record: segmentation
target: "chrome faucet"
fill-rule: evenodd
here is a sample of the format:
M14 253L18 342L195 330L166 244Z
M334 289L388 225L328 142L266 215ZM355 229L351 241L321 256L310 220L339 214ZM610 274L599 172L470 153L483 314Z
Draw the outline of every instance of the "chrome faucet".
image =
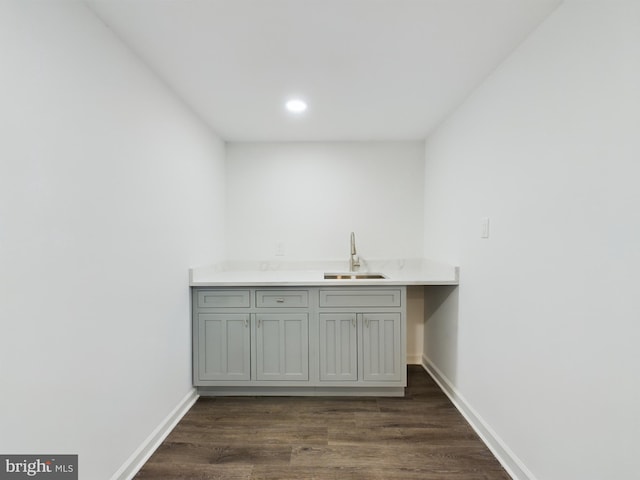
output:
M354 232L351 232L350 237L350 252L349 271L352 272L356 271L360 266L360 262L359 258L356 254L355 236Z

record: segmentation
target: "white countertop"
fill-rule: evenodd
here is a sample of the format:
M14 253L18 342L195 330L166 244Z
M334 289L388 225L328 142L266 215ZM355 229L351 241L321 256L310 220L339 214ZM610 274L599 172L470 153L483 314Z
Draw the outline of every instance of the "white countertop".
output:
M356 286L415 285L457 285L459 281L459 267L424 259L365 260L361 258L361 266L356 273L379 273L385 275L385 279L362 279L324 280L324 273L348 273L347 261L252 262L228 261L211 266L190 268L190 287L209 286L339 286L352 285Z

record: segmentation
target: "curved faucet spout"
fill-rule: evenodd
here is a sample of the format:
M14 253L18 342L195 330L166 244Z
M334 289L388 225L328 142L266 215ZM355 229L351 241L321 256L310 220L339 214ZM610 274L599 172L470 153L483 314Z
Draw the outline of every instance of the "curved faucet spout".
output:
M351 231L350 238L350 252L349 271L352 272L357 270L360 266L359 258L356 254L357 252L355 242L355 233Z

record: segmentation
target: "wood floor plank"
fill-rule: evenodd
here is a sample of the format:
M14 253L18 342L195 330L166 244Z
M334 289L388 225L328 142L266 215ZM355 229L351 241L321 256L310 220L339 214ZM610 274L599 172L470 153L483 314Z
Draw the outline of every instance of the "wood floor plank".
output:
M170 480L251 480L253 466L247 465L219 465L197 464L163 463L147 463L141 471L136 475L135 479Z
M460 445L467 442L471 442L477 445L484 445L472 429L468 426L454 427L439 426L417 427L412 427L406 428L398 428L404 441L414 443L418 442L430 444L451 444Z
M432 446L453 444L460 446L478 447L483 445L474 432L470 432L466 429L461 429L441 427L413 428L383 427L367 427L359 426L351 429L333 428L328 428L328 446L345 445L380 444L388 446L395 444L399 445L419 443Z
M226 446L243 445L288 445L295 444L326 445L328 441L328 426L282 425L272 425L241 429L232 425L191 425L187 426L178 425L167 438L167 442L191 443Z
M250 480L337 480L343 480L336 475L340 472L335 468L317 467L303 467L291 466L287 468L281 468L269 466L256 466L253 470Z
M375 415L361 414L354 414L354 421L357 426L375 428L435 428L439 427L444 428L464 428L469 426L462 423L460 414L456 412L439 412L435 414L431 412L417 411L415 412L391 412L393 413L383 412Z
M347 446L356 445L379 444L389 445L393 443L401 443L406 441L403 436L401 430L397 428L379 428L357 427L348 429L331 427L328 430L328 445L333 446Z
M311 467L321 467L327 465L367 468L387 468L400 469L409 465L421 466L428 465L430 469L437 471L448 471L452 469L462 469L471 471L477 468L495 468L495 459L484 446L474 446L464 445L460 446L411 444L405 443L400 445L396 444L386 445L352 445L347 448L330 445L326 447L304 446L294 447L291 456L291 465Z
M292 449L288 446L275 445L247 446L222 446L191 443L164 442L149 460L153 463L170 463L220 465L228 464L241 465L271 464L286 465L290 463Z
M330 425L355 426L355 413L327 412L322 411L302 413L292 412L284 414L280 413L268 415L256 415L249 412L242 416L238 415L230 416L223 410L216 414L199 414L198 417L191 416L185 417L181 420L180 425L191 426L195 428L199 425L208 425L222 428L224 426L243 429L279 427L285 428L292 425L303 425L307 427L325 427Z
M505 472L493 472L488 473L464 470L440 471L435 472L422 469L403 468L399 469L380 468L326 467L307 468L303 467L293 467L284 470L277 467L254 467L254 470L250 480L377 480L511 480Z
M428 374L420 366L408 366L408 386L403 398L240 397L200 398L174 429L135 478L161 480L223 480L509 480L509 476Z

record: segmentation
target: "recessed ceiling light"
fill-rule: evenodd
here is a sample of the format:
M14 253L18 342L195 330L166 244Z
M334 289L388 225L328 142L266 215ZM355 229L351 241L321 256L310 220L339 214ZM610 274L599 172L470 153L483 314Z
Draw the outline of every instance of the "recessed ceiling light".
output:
M297 99L292 99L288 101L287 101L285 105L286 109L291 112L294 113L301 113L307 110L307 104L303 100Z

